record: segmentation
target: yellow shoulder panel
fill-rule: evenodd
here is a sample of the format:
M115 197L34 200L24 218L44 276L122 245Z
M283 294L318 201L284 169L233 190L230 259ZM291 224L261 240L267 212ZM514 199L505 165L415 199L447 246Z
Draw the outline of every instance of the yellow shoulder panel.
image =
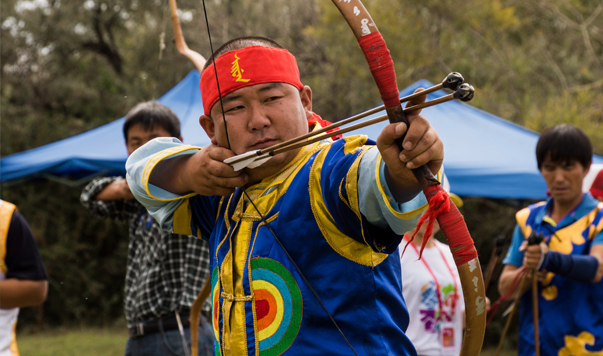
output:
M366 142L368 138L366 135L352 135L354 136L345 137L342 139L346 142L344 146L344 154L348 154L356 152L359 149L363 147Z
M531 211L529 208L524 208L516 213L516 220L524 236L524 238L526 238L530 235L531 231L531 227L526 225L526 223Z
M322 164L328 152L328 149L324 149L316 158L311 170L309 182L309 191L311 206L315 220L325 239L334 251L343 257L362 265L371 266L376 266L386 259L389 255L375 252L369 245L361 243L343 233L337 226L334 219L328 210L324 202L323 195L320 183L320 179Z
M192 211L190 205L189 199L184 199L178 207L173 214L173 234L192 235L191 221L192 219Z

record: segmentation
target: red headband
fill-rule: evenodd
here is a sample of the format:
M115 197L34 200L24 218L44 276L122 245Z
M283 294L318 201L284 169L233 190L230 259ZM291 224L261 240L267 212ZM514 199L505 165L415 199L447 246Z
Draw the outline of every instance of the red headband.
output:
M291 84L300 90L304 87L300 80L300 74L295 57L285 49L273 48L261 46L252 46L241 49L230 51L220 56L202 72L200 85L205 115L210 115L211 108L219 100L218 87L219 83L222 98L237 89L258 84L276 82ZM217 64L218 84L216 82L216 73L213 66Z

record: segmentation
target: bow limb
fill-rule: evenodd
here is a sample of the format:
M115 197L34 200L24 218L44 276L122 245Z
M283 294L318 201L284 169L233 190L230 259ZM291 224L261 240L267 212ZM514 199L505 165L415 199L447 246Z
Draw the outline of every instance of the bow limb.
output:
M209 297L211 290L211 275L208 273L207 277L203 285L203 286L191 307L190 316L190 323L191 345L191 356L198 356L198 331L201 313L203 305L205 301Z
M462 216L428 168L424 166L412 170L415 176L421 185L430 205L429 209L423 217L437 218L441 228L448 241L458 269L463 291L466 308L466 327L460 356L478 356L483 342L486 324L485 293L483 279L477 253ZM392 59L383 39L370 15L360 0L332 0L348 23L356 37L365 55L387 111L390 122L408 122L399 101L399 93L396 83L396 77ZM427 242L431 230L429 224L423 244ZM403 139L399 139L397 143L401 146Z
M208 273L207 277L200 291L192 305L189 318L190 322L191 346L191 356L198 356L198 330L200 321L200 317L203 304L210 294L211 288L210 274ZM188 48L183 36L177 12L176 0L169 0L171 12L171 16L173 27L175 44L179 53L190 59L199 71L202 72L206 59L199 53Z
M169 0L171 12L171 16L173 27L175 44L178 52L191 60L199 71L201 73L206 62L206 59L202 55L197 52L190 49L187 45L184 38L178 16L177 9L176 0Z

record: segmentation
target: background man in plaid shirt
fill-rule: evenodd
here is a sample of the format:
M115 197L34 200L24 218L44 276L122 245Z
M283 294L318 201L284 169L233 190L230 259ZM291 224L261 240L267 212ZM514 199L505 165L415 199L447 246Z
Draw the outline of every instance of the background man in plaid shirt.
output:
M130 236L125 289L125 312L130 336L126 348L126 355L186 355L185 347L190 350L189 314L191 306L209 273L209 252L207 242L194 236L172 234L163 230L142 205L135 200L125 179L121 177L108 177L94 180L86 186L81 195L81 203L95 215L129 223ZM179 119L170 109L156 102L146 102L136 105L126 116L123 130L129 155L150 140L157 137L175 137L181 140ZM202 316L199 331L199 353L209 355L213 353L213 332L210 324ZM209 304L205 303L203 311L209 313ZM179 324L183 326L184 332L179 332Z

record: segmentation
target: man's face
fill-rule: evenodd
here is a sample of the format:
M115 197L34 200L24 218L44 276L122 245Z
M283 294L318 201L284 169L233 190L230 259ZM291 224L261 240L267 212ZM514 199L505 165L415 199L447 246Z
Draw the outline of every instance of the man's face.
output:
M211 118L204 115L200 117L200 122L213 143L225 148L229 147L236 155L265 148L299 136L308 132L307 119L312 116L311 89L306 86L301 91L291 85L282 83L265 83L242 88L227 95L222 98L224 116L219 101L211 109ZM270 174L276 172L294 158L299 150L293 150L278 155L253 171L262 170ZM224 119L227 121L228 141L224 124Z
M566 163L554 163L548 156L543 162L541 169L542 174L550 191L551 196L558 202L563 203L571 203L581 198L582 194L582 187L583 181L590 167L585 167L576 160Z
M159 125L155 125L151 130L148 130L139 123L132 126L128 129L126 143L128 154L129 157L135 150L154 138L161 137L172 137L172 135L165 129Z

